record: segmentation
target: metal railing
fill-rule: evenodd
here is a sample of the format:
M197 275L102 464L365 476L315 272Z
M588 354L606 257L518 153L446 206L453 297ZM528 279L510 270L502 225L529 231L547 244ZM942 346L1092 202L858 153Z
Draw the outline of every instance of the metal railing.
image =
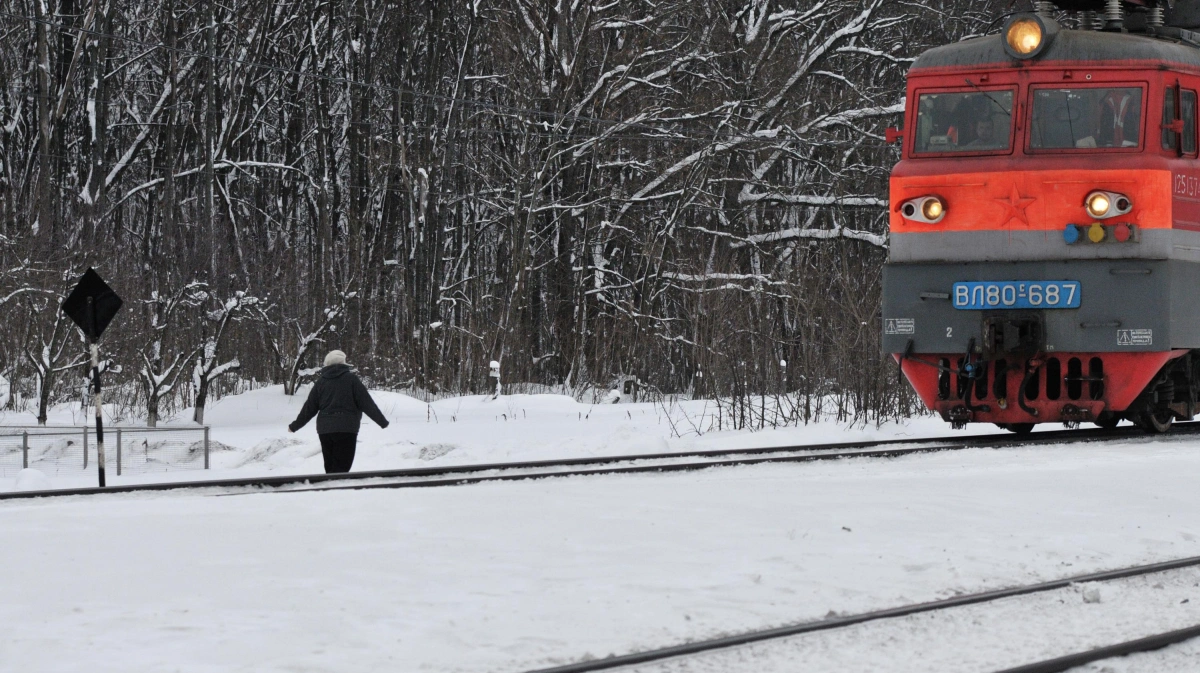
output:
M104 431L106 462L106 470L115 468L116 475L199 469L209 469L209 426L176 428L108 427ZM13 477L24 468L34 468L48 475L84 474L90 466L95 467L96 455L95 429L90 427L16 426L0 426L0 477Z

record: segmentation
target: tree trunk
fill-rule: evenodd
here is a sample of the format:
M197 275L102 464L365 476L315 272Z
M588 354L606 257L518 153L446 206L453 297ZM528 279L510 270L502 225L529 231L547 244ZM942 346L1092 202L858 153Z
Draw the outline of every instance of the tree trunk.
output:
M37 378L38 386L38 407L37 424L43 426L47 425L49 403L52 386L53 376L52 372L47 372L43 373L39 373Z
M210 384L210 380L204 375L199 378L193 417L193 421L198 424L203 425L206 405Z

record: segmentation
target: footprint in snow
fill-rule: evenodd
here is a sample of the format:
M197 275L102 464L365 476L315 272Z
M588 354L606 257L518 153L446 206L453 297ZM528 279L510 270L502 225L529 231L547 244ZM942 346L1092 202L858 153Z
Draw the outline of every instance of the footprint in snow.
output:
M433 443L422 447L417 458L427 461L436 459L444 456L459 448L451 444Z

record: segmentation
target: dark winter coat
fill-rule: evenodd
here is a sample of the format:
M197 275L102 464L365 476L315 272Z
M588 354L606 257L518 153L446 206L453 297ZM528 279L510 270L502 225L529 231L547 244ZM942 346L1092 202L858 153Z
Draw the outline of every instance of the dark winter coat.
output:
M364 412L383 429L390 424L377 407L363 383L347 364L336 364L323 368L297 418L289 427L295 433L317 415L317 434L338 433L358 433Z

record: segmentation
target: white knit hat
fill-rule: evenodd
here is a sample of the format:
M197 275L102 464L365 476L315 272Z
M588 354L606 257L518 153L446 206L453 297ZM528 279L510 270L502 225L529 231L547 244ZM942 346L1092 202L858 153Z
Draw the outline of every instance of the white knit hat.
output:
M333 350L326 355L324 361L324 366L329 366L337 364L345 364L346 360L346 356L344 352L340 350Z

